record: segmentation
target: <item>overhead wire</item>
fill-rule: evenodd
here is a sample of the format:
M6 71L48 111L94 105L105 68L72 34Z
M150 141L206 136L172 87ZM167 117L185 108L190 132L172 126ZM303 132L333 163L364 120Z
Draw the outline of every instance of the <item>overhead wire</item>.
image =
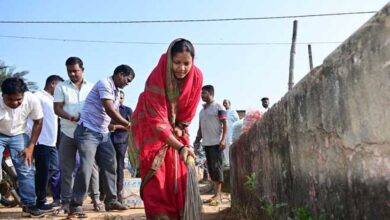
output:
M311 14L298 15L276 16L252 17L225 18L196 19L183 19L161 20L139 20L117 21L53 21L47 20L49 21L29 20L0 20L0 23L5 24L128 24L151 23L178 23L201 22L214 22L237 21L260 20L284 19L297 18L322 17L329 16L338 16L351 15L370 14L378 12L376 11L357 11L353 12L345 12L333 13Z
M195 22L213 22L236 21L261 20L279 19L298 18L320 17L331 16L357 15L360 14L370 14L378 12L376 11L357 11L353 12L328 13L318 14L293 15L281 16L250 17L232 18L199 19L185 19L163 20L140 20L118 21L32 21L24 20L26 21L8 20L0 20L0 24L124 24L147 23L172 23ZM168 42L158 42L128 41L117 41L95 40L70 39L60 38L37 37L25 36L0 35L0 38L13 38L20 39L41 40L52 41L73 42L96 43L124 44L141 45L166 45ZM250 46L273 45L290 45L292 42L245 42L241 43L231 42L224 43L212 42L193 42L197 45L214 46ZM342 43L337 41L327 41L323 42L298 42L295 44L337 44Z
M91 43L114 44L119 44L142 45L163 45L170 44L167 42L155 42L133 41L117 41L95 40L88 40L76 39L54 38L40 37L20 36L4 35L0 35L0 38L6 38L25 39L36 40L51 41L72 42ZM253 42L241 43L229 42L225 43L211 42L193 42L193 44L203 46L247 46L282 45L290 45L292 42ZM337 44L342 43L337 41L315 41L311 42L298 42L295 44Z

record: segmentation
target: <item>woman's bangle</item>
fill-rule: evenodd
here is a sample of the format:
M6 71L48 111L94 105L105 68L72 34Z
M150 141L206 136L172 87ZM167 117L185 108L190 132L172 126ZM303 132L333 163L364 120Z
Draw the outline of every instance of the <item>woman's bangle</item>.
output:
M179 156L181 154L181 150L182 151L184 147L187 147L185 145L181 146L178 150Z

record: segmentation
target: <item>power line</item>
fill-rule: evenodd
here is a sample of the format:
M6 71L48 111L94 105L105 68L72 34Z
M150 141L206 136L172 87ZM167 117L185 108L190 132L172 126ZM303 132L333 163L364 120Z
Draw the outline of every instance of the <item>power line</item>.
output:
M118 21L31 21L25 20L27 21L9 20L10 21L5 20L1 20L0 23L7 24L126 24L149 23L178 23L201 22L216 22L235 21L258 20L286 19L293 18L304 18L315 17L336 16L353 15L366 14L370 14L378 12L376 11L358 11L356 12L347 12L333 13L315 14L297 15L277 16L255 17L228 18L203 19L185 19L163 20L140 20Z
M170 42L152 42L130 41L116 41L94 40L71 39L55 38L34 37L26 36L18 36L4 35L0 35L0 38L9 38L29 40L55 41L68 42L91 43L114 44L120 44L143 45L166 45ZM247 42L239 43L229 42L225 43L199 42L195 42L192 44L203 46L253 46L276 45L290 45L292 42ZM326 42L298 42L295 44L306 44L304 45L311 44L339 44L342 42L332 41Z

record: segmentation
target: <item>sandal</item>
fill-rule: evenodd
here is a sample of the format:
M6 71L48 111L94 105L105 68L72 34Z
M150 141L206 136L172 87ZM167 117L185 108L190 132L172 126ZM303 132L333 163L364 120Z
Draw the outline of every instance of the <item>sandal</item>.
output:
M215 195L210 198L211 199L203 200L204 205L205 204L210 203L214 201L215 200L221 200L221 197L217 195ZM218 196L220 199L217 199Z
M211 199L203 200L204 205L205 204L210 203L212 201L213 201L214 198L209 198Z
M67 219L80 218L87 218L87 216L84 212L81 206L77 206L75 207L71 207L70 210L69 215L68 213Z
M92 209L96 212L101 212L105 210L105 207L103 203L101 202L94 202L94 206L93 204L94 209Z
M64 205L59 208L53 211L52 215L55 216L63 215L68 213L69 211L69 206L65 205Z
M88 218L86 214L84 213L72 213L74 214L69 214L66 219L70 219L81 218Z
M209 204L209 206L218 206L220 204L220 200L219 200L215 198L215 199L212 200Z

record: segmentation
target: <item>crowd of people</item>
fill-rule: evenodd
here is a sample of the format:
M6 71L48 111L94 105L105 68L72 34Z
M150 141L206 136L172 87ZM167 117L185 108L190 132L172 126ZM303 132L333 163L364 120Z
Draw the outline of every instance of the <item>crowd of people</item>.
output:
M43 90L32 93L28 91L26 83L21 78L8 78L1 85L2 96L0 100L0 151L9 148L16 171L19 185L18 190L23 206L23 214L35 217L39 217L59 206L52 214L57 215L66 213L80 217L85 216L82 207L83 201L89 188L89 194L93 202L95 211L112 210L127 210L126 206L122 204L121 194L123 187L123 170L132 110L123 105L124 95L122 89L134 79L135 75L131 67L127 65L119 65L113 72L112 76L99 81L94 85L86 80L83 75L84 71L83 62L79 57L69 57L65 63L69 79L64 81L59 75L51 75L47 79ZM49 182L54 201L49 205L46 199ZM60 127L57 123L60 118ZM105 205L101 202L103 198Z
M221 186L224 180L223 167L229 167L229 148L235 137L234 130L240 121L236 111L232 110L230 100L224 100L222 105L214 100L214 88L211 84L203 86L203 76L201 70L194 65L195 51L190 41L183 39L176 39L170 45L166 53L162 55L157 65L146 80L144 91L140 94L135 111L124 105L125 94L122 89L133 81L135 74L131 67L123 64L116 67L112 75L93 84L85 79L83 61L77 57L69 57L65 63L69 79L65 80L57 75L48 76L43 90L32 93L28 91L26 83L21 78L8 78L1 84L0 111L0 152L6 148L10 149L12 160L17 172L23 214L33 217L40 217L51 211L55 215L66 214L77 217L86 217L82 207L87 194L91 197L95 211L127 210L122 197L124 174L124 161L127 150L135 175L138 171L142 181L140 192L148 219L181 219L184 211L185 193L187 189L187 169L185 161L188 156L197 157L190 147L188 127L195 115L200 99L205 102L199 116L199 128L194 145L197 152L202 144L206 157L208 174L213 182L215 195L205 203L218 206L221 195ZM52 203L48 203L47 196L49 186L53 199Z

